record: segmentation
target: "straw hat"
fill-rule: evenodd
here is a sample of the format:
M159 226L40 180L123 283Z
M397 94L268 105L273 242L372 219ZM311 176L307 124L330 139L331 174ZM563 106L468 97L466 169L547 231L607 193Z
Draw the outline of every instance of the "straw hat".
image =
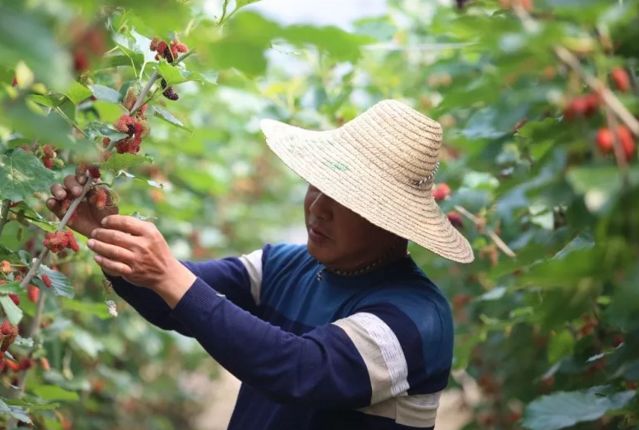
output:
M466 238L462 236L441 211L432 195L432 188L438 165L438 156L442 141L442 129L439 123L398 101L385 99L339 128L325 131L307 130L270 119L262 120L260 125L269 147L297 174L339 203L355 212L377 226L409 240L443 257L465 264L474 260L473 252Z

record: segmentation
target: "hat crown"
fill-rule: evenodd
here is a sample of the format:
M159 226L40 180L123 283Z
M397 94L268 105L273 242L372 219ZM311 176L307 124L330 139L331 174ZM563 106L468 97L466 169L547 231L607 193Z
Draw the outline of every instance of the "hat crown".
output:
M442 128L438 122L424 115L405 104L394 100L382 100L363 113L344 125L341 130L357 140L360 145L359 150L366 153L368 159L377 167L391 172L401 182L420 188L431 188L435 173L437 169L442 136Z

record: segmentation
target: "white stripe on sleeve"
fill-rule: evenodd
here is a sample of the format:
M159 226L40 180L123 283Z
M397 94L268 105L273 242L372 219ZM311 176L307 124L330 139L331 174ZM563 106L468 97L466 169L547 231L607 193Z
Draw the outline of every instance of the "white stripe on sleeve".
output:
M437 413L441 391L429 394L409 395L402 395L358 410L366 414L385 417L392 419L397 423L406 426L421 428L426 428L435 426Z
M258 249L248 254L244 254L239 257L240 260L244 265L248 273L250 280L250 292L257 306L260 304L260 294L262 278L262 249Z
M360 312L334 322L334 324L343 329L352 341L365 362L370 377L372 392L371 405L406 392L410 388L407 380L408 372L407 363L400 343L396 335L386 323L374 314L365 312Z

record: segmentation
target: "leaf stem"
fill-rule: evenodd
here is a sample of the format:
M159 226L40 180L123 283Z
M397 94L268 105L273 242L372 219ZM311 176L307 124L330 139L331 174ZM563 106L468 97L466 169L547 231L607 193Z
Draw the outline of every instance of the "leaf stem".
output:
M503 252L510 257L516 257L516 254L508 246L493 230L488 227L484 227L485 232L497 246ZM481 220L466 209L459 205L454 205L455 209L478 226L483 224Z
M224 0L222 11L222 15L221 15L220 19L217 24L218 26L222 24L224 21L226 16L229 0Z
M156 69L152 74L149 80L140 93L137 98L135 103L131 109L128 115L132 115L144 104L144 100L151 88L155 81L161 77L161 76ZM177 65L188 57L193 54L193 51L190 51L178 57L171 65Z
M3 201L2 199L2 204L0 210L0 237L2 234L2 232L5 225L8 221L9 209L11 202L12 201L8 199L4 199Z

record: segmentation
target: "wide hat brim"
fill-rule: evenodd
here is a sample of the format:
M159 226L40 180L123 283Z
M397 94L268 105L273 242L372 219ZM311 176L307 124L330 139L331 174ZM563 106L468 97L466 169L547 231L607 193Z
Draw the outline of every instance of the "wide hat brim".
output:
M411 241L447 259L462 263L468 263L474 260L473 251L468 241L450 222L440 209L433 197L431 188L417 189L409 183L398 181L391 168L380 162L370 150L376 146L370 144L371 139L381 139L379 132L375 132L375 124L370 123L371 119L361 115L340 128L324 131L307 130L278 121L267 119L261 121L260 125L269 147L295 173L333 199L379 227Z

